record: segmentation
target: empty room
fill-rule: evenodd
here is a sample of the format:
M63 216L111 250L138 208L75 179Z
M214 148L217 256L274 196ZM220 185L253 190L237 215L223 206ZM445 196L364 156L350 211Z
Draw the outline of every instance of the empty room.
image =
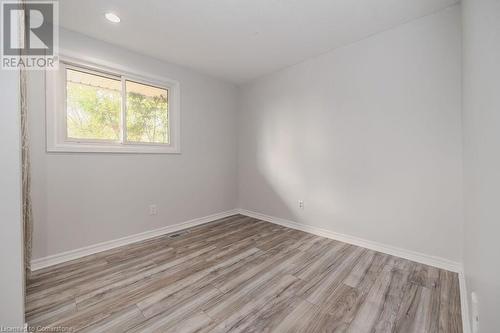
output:
M0 332L211 332L306 332L495 333L500 331L500 0L87 0L1 1L0 136Z

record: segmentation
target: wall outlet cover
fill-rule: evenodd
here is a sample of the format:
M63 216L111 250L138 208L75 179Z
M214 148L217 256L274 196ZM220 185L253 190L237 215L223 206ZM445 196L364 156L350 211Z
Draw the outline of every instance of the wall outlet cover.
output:
M149 215L153 216L156 215L157 215L158 211L157 206L153 204L149 206Z

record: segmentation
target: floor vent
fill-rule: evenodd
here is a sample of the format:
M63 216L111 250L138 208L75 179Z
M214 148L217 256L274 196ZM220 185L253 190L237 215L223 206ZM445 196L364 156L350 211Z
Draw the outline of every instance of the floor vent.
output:
M170 238L178 238L190 232L186 231L183 231L183 232L174 233L167 236Z

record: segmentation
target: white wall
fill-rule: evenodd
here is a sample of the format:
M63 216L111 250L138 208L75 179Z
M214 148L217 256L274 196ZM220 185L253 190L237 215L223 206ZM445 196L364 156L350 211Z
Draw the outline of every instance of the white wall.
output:
M500 241L500 120L500 0L464 0L463 5L463 52L464 56L463 69L463 97L465 196L465 252L464 260L468 291L478 293L480 317L480 331L486 333L499 331L500 323Z
M22 236L21 199L21 170L20 139L20 120L19 71L0 70L0 178L0 326L23 327L24 323L24 289Z
M29 103L32 149L34 220L34 244L33 257L37 258L173 224L235 208L237 195L236 146L236 88L232 85L174 65L168 64L72 32L61 30L61 48L71 52L104 61L177 80L181 86L181 155L113 154L47 154L45 150L44 102L43 75L36 73L30 76ZM158 204L158 215L151 217L148 213L148 204Z
M239 163L239 207L270 215L456 261L461 261L462 226L461 109L460 8L455 6L309 60L246 85L241 88ZM299 210L297 202L300 198L305 201L305 210Z

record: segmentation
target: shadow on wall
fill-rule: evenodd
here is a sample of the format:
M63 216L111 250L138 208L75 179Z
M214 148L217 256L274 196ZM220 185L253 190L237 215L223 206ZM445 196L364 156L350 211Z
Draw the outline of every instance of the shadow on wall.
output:
M240 207L247 209L296 222L310 224L313 220L315 226L325 228L332 227L324 223L328 220L335 219L340 210L336 205L342 200L342 193L337 193L335 187L331 183L324 181L324 175L332 171L324 152L329 150L326 143L323 130L314 132L304 127L308 120L308 116L301 113L299 107L294 107L290 101L276 100L272 103L262 106L263 113L253 114L252 118L244 119L246 126L244 134L245 153L240 161L240 174L241 178L240 189ZM299 206L302 200L303 206Z
M261 119L263 126L258 126L252 130L249 122L245 142L249 146L244 149L247 153L243 156L249 158L240 164L240 172L244 181L240 183L241 208L252 210L261 213L296 221L298 217L298 202L291 202L290 198L298 197L300 189L304 183L302 175L302 166L297 162L294 153L296 149L297 139L293 137L294 124L285 117L278 118L279 111L265 113L265 119ZM258 135L251 135L257 129ZM286 113L290 110L281 110Z

